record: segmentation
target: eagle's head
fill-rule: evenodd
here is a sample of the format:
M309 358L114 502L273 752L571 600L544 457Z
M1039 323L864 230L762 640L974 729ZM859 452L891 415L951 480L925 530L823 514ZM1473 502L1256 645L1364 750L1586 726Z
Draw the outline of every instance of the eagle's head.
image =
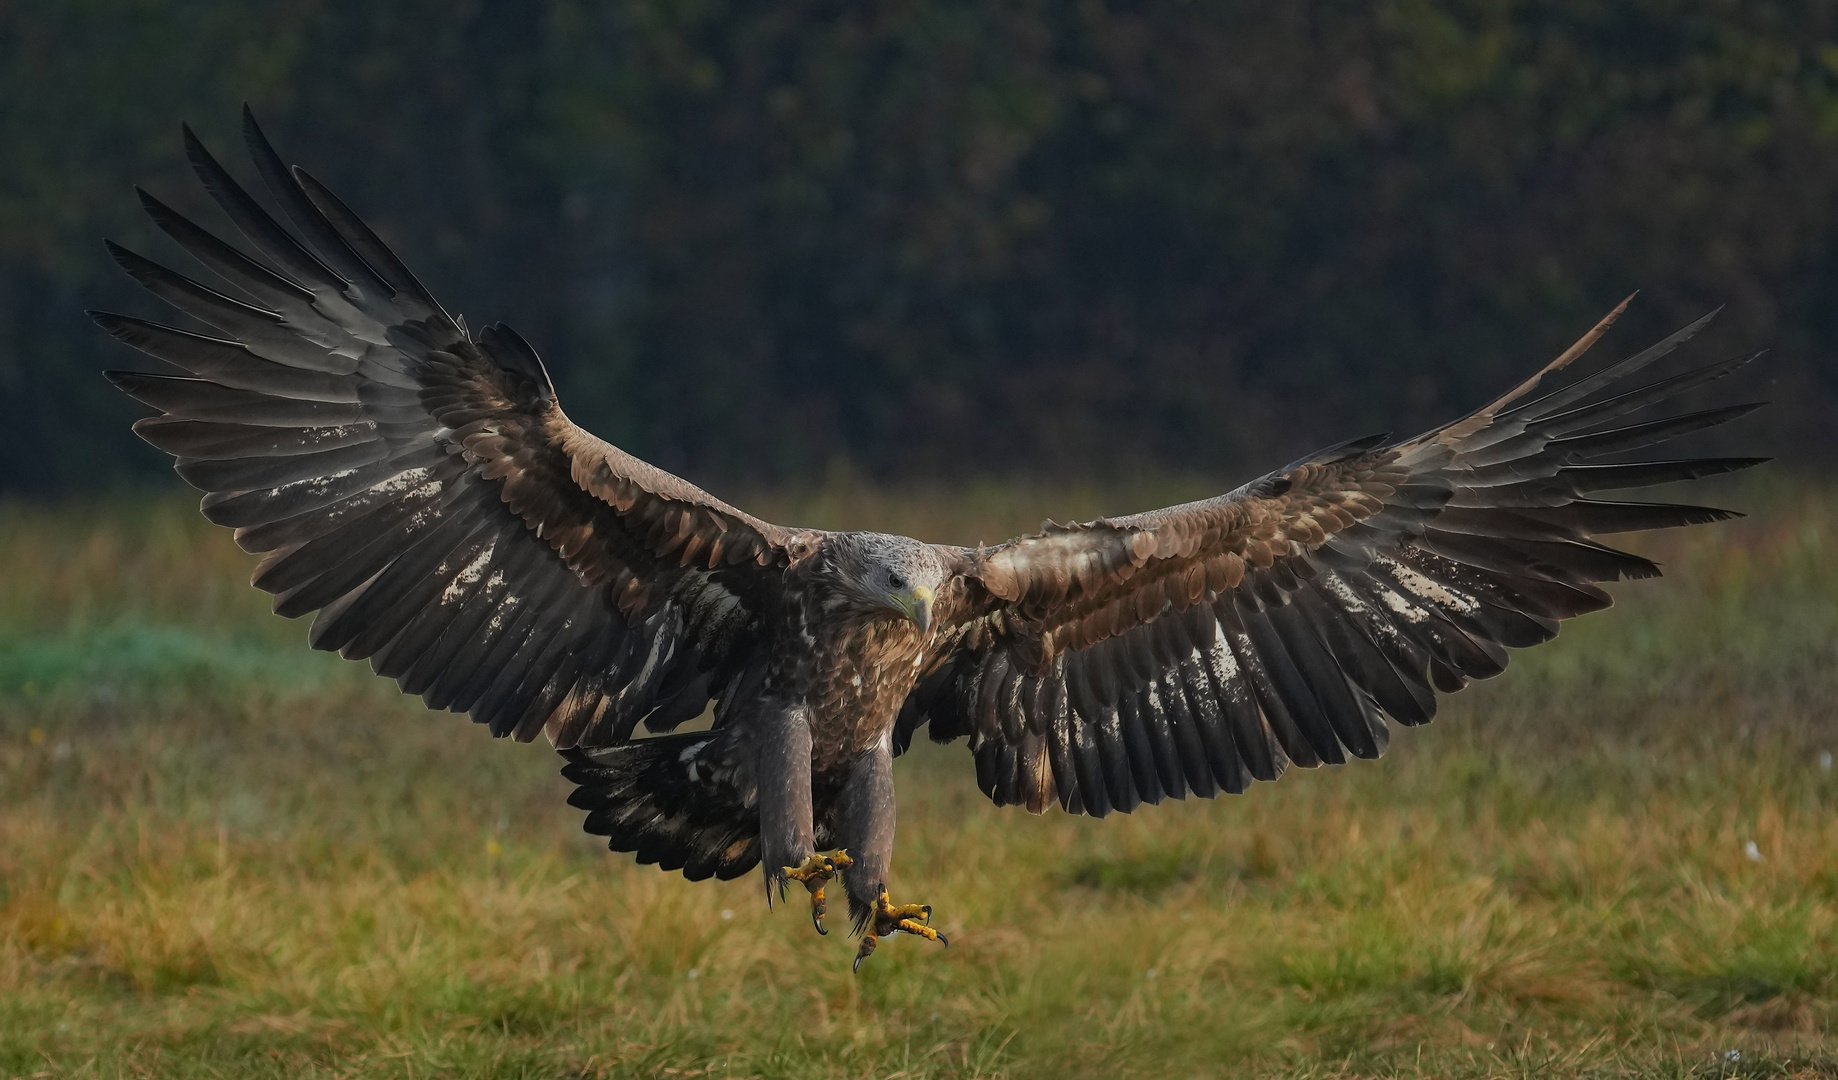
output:
M947 575L944 560L932 546L907 537L869 532L850 532L829 535L819 554L818 572L828 587L824 602L825 609L866 619L904 618L922 634L931 628L932 604Z

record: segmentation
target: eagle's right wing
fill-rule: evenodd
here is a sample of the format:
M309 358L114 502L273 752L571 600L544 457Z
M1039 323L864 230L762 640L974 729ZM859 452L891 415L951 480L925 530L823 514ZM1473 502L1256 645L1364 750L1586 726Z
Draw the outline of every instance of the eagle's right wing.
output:
M762 522L586 433L562 415L542 363L519 335L499 325L473 335L447 314L380 239L309 175L284 167L245 109L245 135L259 173L304 240L284 229L185 131L189 159L212 196L267 262L252 259L144 193L141 201L160 228L242 297L227 296L111 243L116 261L151 292L216 330L204 335L112 313L94 315L105 330L184 373L110 372L116 386L162 413L134 425L143 439L175 456L180 476L207 493L203 511L249 551L267 553L253 577L289 618L315 611L312 646L363 659L432 706L460 711L522 741L544 730L559 747L621 743L641 719L657 731L699 715L710 701L741 698L758 651L757 620L765 595L811 535Z

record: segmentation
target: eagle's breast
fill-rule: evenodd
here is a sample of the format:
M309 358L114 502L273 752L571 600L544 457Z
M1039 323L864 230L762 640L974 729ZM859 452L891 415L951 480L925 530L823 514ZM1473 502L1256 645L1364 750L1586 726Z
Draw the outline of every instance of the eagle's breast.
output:
M814 601L794 605L782 638L790 651L781 655L773 683L777 689L805 702L811 724L813 768L819 773L844 769L854 758L890 732L898 712L917 681L927 639L907 620L883 617L851 617Z

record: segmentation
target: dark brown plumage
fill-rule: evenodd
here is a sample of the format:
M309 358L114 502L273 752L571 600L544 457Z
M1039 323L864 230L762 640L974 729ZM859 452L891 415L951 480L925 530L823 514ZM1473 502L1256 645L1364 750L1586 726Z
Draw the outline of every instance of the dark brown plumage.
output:
M1610 604L1601 582L1659 574L1654 563L1599 543L1598 535L1716 521L1729 513L1695 506L1591 499L1592 494L1734 472L1758 458L1621 461L1616 456L1744 415L1750 404L1637 422L1633 414L1730 373L1745 357L1634 385L1636 375L1696 334L1708 317L1647 350L1529 402L1530 390L1592 345L1621 309L1533 379L1471 416L1407 442L1363 439L1323 451L1211 501L1046 530L984 550L941 547L902 537L785 528L758 520L574 427L531 346L501 324L471 334L346 207L303 171L286 169L246 114L249 152L292 233L250 197L186 130L187 152L206 187L265 262L244 255L142 192L154 222L225 284L218 292L111 243L118 264L155 294L212 329L201 333L114 314L95 315L105 329L184 374L109 373L125 392L161 411L135 427L206 494L204 512L262 558L253 578L287 617L315 612L311 644L372 665L427 701L526 742L542 731L564 755L588 829L641 859L696 878L737 876L764 861L768 885L842 877L857 921L877 932L930 930L883 895L894 830L890 761L924 724L940 742L969 736L980 786L996 803L1101 815L1171 798L1241 791L1286 769L1379 755L1389 738L1385 717L1412 726L1433 717L1437 695L1502 671L1507 649L1548 641L1563 619ZM670 733L714 705L711 731Z

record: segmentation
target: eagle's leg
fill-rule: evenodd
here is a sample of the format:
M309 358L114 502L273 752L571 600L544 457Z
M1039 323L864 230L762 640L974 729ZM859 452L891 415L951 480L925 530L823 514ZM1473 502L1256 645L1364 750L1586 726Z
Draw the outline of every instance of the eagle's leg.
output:
M885 883L893 849L895 813L890 744L884 739L860 755L852 765L836 807L834 832L845 842L854 862L843 870L842 875L856 929L865 932L854 963L855 969L876 948L879 938L900 931L948 944L945 938L929 926L931 906L920 904L896 906L889 901Z
M812 801L811 736L803 709L768 705L762 709L754 732L755 772L758 796L762 864L769 906L775 891L782 900L789 880L797 880L809 887L814 880L818 890L836 871L833 856L828 859L815 853Z

